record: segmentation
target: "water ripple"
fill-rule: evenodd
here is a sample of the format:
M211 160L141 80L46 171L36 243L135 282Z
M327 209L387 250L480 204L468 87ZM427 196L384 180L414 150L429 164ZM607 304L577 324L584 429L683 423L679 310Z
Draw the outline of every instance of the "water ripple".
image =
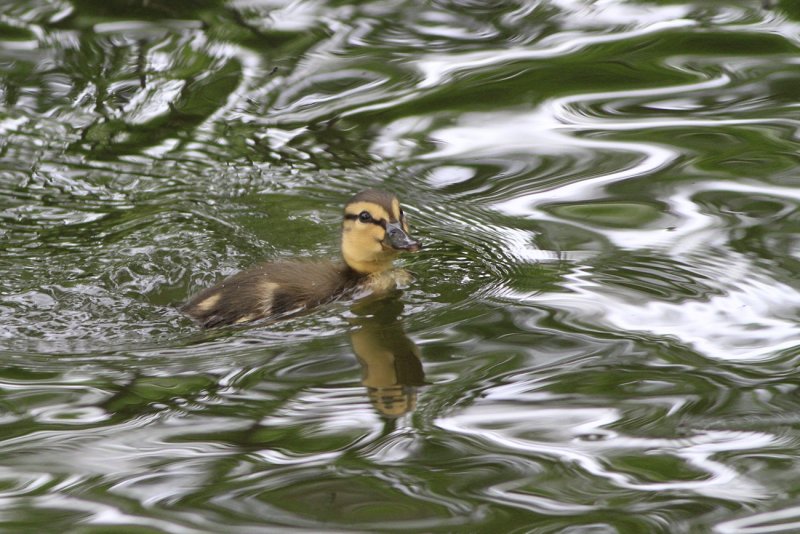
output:
M709 431L678 440L639 438L602 432L603 427L611 425L620 419L621 415L611 410L582 408L578 410L560 409L538 409L516 405L501 406L494 402L491 406L471 408L456 416L438 419L437 426L452 432L474 437L492 447L516 451L536 457L554 457L567 464L574 464L592 476L601 478L618 487L640 491L691 491L719 498L741 501L761 500L769 497L770 493L765 487L741 475L723 463L713 460L713 456L720 453L781 446L774 436L749 432ZM687 464L687 468L697 472L691 479L660 482L637 479L632 474L610 469L613 457L631 449L645 451L652 455L674 455ZM596 434L599 429L604 437L598 440L575 440L581 436Z
M579 52L581 49L595 45L629 39L656 32L694 25L693 21L686 19L678 19L650 23L641 28L604 35L582 35L566 31L552 38L539 43L539 47L505 50L486 50L458 55L450 54L443 56L435 53L417 59L417 68L423 73L424 81L419 84L420 89L439 86L445 81L452 78L457 71L471 72L500 64L507 64L514 61L535 60L557 57Z
M797 514L791 502L797 462L798 264L796 167L798 15L789 2L671 3L562 0L487 5L480 2L274 2L126 3L11 0L0 15L0 394L3 460L0 522L9 529L52 530L143 528L168 532L356 530L558 532L764 532L796 529ZM200 332L174 308L190 293L265 257L336 256L342 201L366 186L397 191L426 249L399 262L415 274L414 284L390 298L404 304L386 338L398 333L422 360L415 410L390 418L373 407L348 336L376 317L343 301L274 326Z

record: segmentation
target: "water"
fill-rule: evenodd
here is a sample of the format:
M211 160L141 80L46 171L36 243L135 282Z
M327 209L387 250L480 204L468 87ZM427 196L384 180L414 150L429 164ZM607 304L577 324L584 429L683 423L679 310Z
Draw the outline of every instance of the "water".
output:
M251 532L256 531L577 532L787 532L800 530L798 361L800 357L798 167L800 13L792 1L674 2L561 0L546 2L378 2L5 0L0 15L0 524L5 531ZM408 289L384 299L338 303L273 326L202 332L174 308L199 288L264 258L336 256L341 205L352 193L371 185L398 193L426 250L402 262L416 277Z

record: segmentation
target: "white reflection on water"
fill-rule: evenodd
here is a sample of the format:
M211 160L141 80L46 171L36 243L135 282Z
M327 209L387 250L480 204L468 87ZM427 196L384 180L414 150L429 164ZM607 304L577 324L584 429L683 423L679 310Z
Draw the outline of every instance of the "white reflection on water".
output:
M715 526L714 531L723 534L767 534L785 532L796 532L800 531L800 506L791 506L786 508L752 515L747 517L723 522Z
M473 72L493 66L519 61L530 61L564 56L598 44L630 39L665 30L695 25L696 21L684 19L677 19L663 22L656 22L641 28L609 34L584 34L576 32L563 31L530 47L506 49L487 49L475 52L463 53L435 53L419 57L415 62L416 67L424 77L418 84L419 89L440 87L458 71Z
M505 298L551 306L567 310L578 320L608 325L622 331L638 331L676 338L706 357L723 360L764 360L776 357L783 351L797 347L800 336L800 327L794 319L800 307L800 294L794 288L773 280L769 273L751 264L744 256L730 252L723 252L712 259L719 262L713 272L717 277L715 284L723 293L703 299L687 300L678 303L653 300L645 301L632 301L620 292L614 292L593 281L592 268L578 267L564 277L563 288L571 292L534 295L507 290L504 294Z
M639 5L629 2L620 2L616 0L550 0L549 4L557 6L565 20L566 28L595 28L599 26L610 27L625 25L634 25L641 26L678 20L690 15L690 9L684 5L670 5L660 6L651 4Z
M280 428L298 425L303 426L302 434L307 437L321 438L333 435L348 434L358 441L371 441L379 436L383 427L380 419L364 397L363 388L340 387L331 389L311 388L301 391L278 410L261 420L261 426Z
M534 512L550 515L572 515L596 510L597 506L586 505L570 502L561 501L540 495L535 496L522 491L521 488L527 485L527 481L521 480L497 484L487 489L486 494L489 498L493 498L499 503L511 505Z
M755 481L713 458L716 454L747 450L762 451L766 448L781 445L780 440L767 433L714 430L699 432L690 437L674 439L627 436L607 430L608 426L625 417L615 408L538 408L517 403L494 402L486 405L473 406L456 415L438 419L435 425L460 435L469 435L489 443L493 450L500 448L539 457L552 457L578 466L587 473L604 479L618 487L640 491L689 491L712 497L743 501L762 500L774 493ZM639 480L630 474L613 470L613 458L627 451L635 451L641 454L657 454L674 456L689 465L691 469L706 474L700 479L655 482ZM593 440L581 439L587 435L602 435L603 439Z
M432 170L428 178L428 182L435 188L440 188L465 182L474 177L475 173L474 169L462 166L451 166L445 165Z
M124 116L129 124L145 124L156 116L165 115L170 111L171 107L186 86L186 80L151 80L149 84L141 90L136 92L134 97L119 110L118 114Z
M494 207L499 211L513 216L531 215L530 205L534 199L550 202L591 198L601 195L603 187L619 181L651 173L666 166L678 157L678 152L671 148L651 144L577 138L571 135L575 127L564 124L546 104L529 113L512 112L476 113L466 113L460 116L457 126L439 129L430 134L440 148L423 156L424 160L445 160L464 157L495 157L503 155L525 158L537 157L545 154L569 158L574 161L573 166L577 169L591 168L597 155L604 153L622 153L634 160L631 165L618 171L600 175L576 176L572 182L553 188L499 202Z

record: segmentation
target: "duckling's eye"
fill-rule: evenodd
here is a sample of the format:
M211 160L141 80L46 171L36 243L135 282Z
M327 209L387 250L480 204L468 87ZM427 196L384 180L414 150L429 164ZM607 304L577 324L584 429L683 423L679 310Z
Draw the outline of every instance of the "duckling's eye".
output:
M370 213L366 211L362 211L359 215L358 217L360 221L365 223L370 222L372 221L372 217Z

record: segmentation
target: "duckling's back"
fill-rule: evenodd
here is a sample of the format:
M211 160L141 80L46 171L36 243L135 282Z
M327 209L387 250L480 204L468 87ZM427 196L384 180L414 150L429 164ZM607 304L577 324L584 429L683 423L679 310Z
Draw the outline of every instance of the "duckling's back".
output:
M231 276L220 283L199 293L182 306L181 310L207 328L224 325L245 323L264 318L287 316L333 300L357 285L359 276L346 266L328 262L298 262L263 263Z

